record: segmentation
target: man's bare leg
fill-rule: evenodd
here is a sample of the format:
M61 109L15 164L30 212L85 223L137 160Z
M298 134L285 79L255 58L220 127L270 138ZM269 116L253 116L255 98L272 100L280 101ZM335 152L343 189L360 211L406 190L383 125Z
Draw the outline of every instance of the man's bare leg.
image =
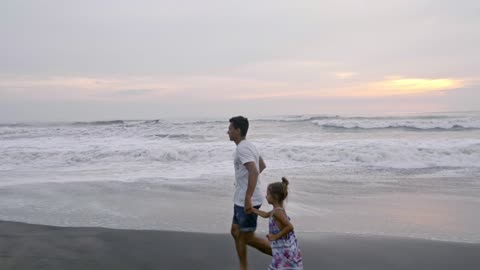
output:
M272 256L272 251L270 243L266 238L260 238L256 236L254 232L246 232L244 233L240 233L245 235L246 241L247 244L255 248L261 252L268 255Z
M240 226L237 224L232 224L231 231L231 233L234 239L238 257L240 262L240 269L243 270L247 270L247 243L243 233L240 232Z

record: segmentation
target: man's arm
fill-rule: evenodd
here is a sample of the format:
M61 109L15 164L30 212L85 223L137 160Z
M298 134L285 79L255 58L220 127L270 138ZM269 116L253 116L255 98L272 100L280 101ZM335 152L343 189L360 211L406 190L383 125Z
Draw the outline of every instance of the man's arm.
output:
M244 165L248 171L248 184L245 197L245 212L247 213L251 213L253 208L251 200L252 197L256 187L259 173L256 166L255 162L249 162L244 164Z
M261 156L259 159L259 165L260 173L264 172L263 171L266 167L266 165L263 159L262 158Z

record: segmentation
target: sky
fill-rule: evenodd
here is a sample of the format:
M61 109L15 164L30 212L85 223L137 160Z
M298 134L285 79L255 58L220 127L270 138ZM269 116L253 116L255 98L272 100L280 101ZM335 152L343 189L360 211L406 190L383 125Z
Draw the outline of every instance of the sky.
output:
M0 0L0 123L38 121L76 121L126 119L152 119L217 117L307 114L373 115L480 110L480 1L468 0L449 1L439 0L330 0L301 1L267 0L263 1L197 0L154 1L90 0L77 1L61 0Z

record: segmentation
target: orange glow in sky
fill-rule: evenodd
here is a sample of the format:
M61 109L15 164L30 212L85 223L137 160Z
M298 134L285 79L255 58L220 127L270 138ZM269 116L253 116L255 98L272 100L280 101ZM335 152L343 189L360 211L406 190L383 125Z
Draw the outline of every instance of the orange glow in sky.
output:
M460 80L446 79L434 79L412 78L394 78L383 81L370 84L367 90L362 94L370 96L398 95L409 94L416 94L436 91L449 90L463 87L464 83Z

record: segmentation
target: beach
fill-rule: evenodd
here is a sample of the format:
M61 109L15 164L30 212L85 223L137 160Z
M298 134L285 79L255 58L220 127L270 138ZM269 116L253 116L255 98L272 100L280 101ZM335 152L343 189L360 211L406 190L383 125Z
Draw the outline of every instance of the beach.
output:
M28 0L22 1L0 1L0 244L0 270L93 270L152 269L240 270L248 259L251 270L294 266L301 257L306 270L464 270L480 270L480 52L480 1L251 1L97 1ZM267 252L270 238L274 260L249 246L245 257L245 243ZM261 216L245 215L254 207ZM268 239L251 238L248 230ZM297 238L303 255L297 253Z
M177 269L222 270L239 269L233 242L230 235L146 230L120 230L101 228L59 227L0 221L0 268L5 270L16 269L127 269ZM371 270L398 269L478 269L480 265L480 244L474 244L380 236L364 236L341 234L301 233L299 239L304 259L305 269L367 269ZM266 269L271 259L253 249L249 249L250 269Z
M227 121L222 120L187 121L152 120L0 125L0 269L192 269L239 269L233 240L229 233L232 219L234 182L232 155L236 146L226 136ZM268 167L260 176L261 189L285 176L290 180L290 191L285 207L299 238L307 269L479 269L480 221L480 177L480 114L457 114L395 117L378 117L294 116L253 120L249 139L257 146ZM271 258L249 249L250 269L266 269ZM257 233L264 236L268 228L267 219L259 219ZM265 202L261 208L267 211L272 207Z

